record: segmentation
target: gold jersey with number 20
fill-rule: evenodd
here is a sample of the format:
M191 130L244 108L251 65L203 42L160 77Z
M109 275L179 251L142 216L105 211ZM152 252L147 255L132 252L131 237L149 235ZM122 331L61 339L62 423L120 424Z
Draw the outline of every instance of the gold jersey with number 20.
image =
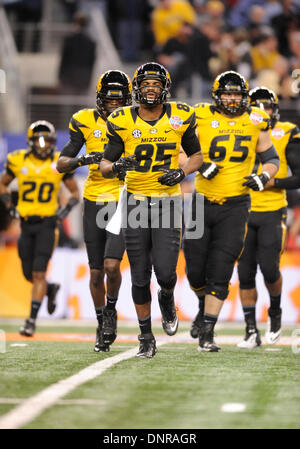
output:
M21 217L36 215L43 217L47 217L55 215L58 207L58 194L61 182L65 174L56 172L56 166L60 153L55 152L52 158L48 158L45 160L37 159L32 152L28 152L25 148L8 154L7 158L6 167L8 173L17 178L18 184L18 203L17 208Z

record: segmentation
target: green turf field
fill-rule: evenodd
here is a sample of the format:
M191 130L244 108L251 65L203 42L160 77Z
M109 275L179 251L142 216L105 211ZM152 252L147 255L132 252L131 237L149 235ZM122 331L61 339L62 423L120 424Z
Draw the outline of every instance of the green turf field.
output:
M270 350L265 346L251 351L238 349L235 345L223 345L220 353L199 354L194 339L191 343L171 343L161 345L154 359L144 360L132 358L115 364L100 375L76 388L26 424L23 428L79 428L129 429L140 428L156 429L247 428L300 428L300 354L293 353L290 345L277 345ZM137 346L137 342L115 343L107 354L93 352L93 341L80 342L38 341L26 339L27 346L10 346L21 341L6 341L6 352L0 354L1 381L0 386L0 420L9 411L17 407L20 399L30 398L48 386L68 377L97 361L107 359ZM95 327L70 325L56 327L53 322L52 327L39 325L38 332L61 332L94 334ZM217 335L243 335L243 327L226 324L217 328ZM243 405L245 411L233 413L222 412L222 406L228 403L238 403ZM18 332L17 324L8 324L1 320L0 328L7 332ZM119 327L119 334L137 334L137 327ZM285 328L284 336L290 336L295 328ZM162 334L161 327L156 326L153 333ZM181 325L181 332L188 331L188 326Z

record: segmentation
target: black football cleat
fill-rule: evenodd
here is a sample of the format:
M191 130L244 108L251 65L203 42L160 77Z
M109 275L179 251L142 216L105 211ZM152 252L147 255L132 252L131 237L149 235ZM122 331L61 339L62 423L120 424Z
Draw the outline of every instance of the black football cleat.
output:
M48 296L47 307L48 312L50 315L53 314L56 308L56 297L57 293L60 288L60 284L52 283L53 284L48 284L48 288L47 295Z
M222 349L215 343L214 338L214 333L213 328L210 323L203 323L203 326L200 333L199 338L199 344L198 349L197 347L198 352L218 352Z
M192 338L198 338L200 333L201 327L203 323L203 314L199 311L192 323L190 331L190 334Z
M153 358L157 351L156 345L156 341L152 333L147 333L149 334L142 334L138 336L138 338L140 342L139 350L137 354L136 355L137 358Z
M28 337L32 337L34 335L35 331L35 321L29 318L25 321L24 326L21 327L19 331L20 335Z
M105 344L103 340L103 332L98 325L96 332L96 342L94 347L94 351L97 352L109 352L110 348L109 349L109 345Z
M174 302L174 297L172 293L171 298L165 298L161 290L158 293L158 300L162 316L162 326L166 334L170 336L175 335L177 331L178 327L178 319Z
M103 314L103 342L106 344L111 345L115 340L117 336L117 312L114 308L113 310L109 310L105 308Z

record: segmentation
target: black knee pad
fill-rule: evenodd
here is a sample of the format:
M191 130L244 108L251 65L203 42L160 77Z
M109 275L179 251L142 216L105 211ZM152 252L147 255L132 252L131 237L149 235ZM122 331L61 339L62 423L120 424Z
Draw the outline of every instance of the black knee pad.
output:
M32 282L32 263L30 260L22 259L22 268L24 276L29 282Z
M205 289L205 293L208 294L215 296L217 299L221 300L225 300L227 297L229 292L227 283L223 285L221 284L208 284Z
M256 287L256 283L254 279L254 281L249 279L249 281L241 281L240 279L240 289L248 290L250 289L254 289Z
M200 274L199 271L195 270L187 270L186 268L186 273L189 284L191 289L195 291L196 291L204 287L205 283L205 277Z
M256 276L256 268L252 270L250 266L245 266L240 262L239 261L238 268L238 275L241 289L251 289L255 288L256 284L255 280Z
M151 301L151 297L150 284L141 287L140 286L132 285L132 295L134 303L138 305L142 305L147 303Z
M175 286L176 285L177 277L176 273L173 273L171 277L169 279L165 278L164 279L157 277L157 281L161 288L168 290L172 290Z
M51 255L41 255L43 254L36 256L33 262L33 271L40 271L45 272L47 269L48 263L50 259Z
M264 281L268 283L268 284L272 284L276 282L280 277L280 272L278 267L274 267L271 269L272 267L271 267L267 270L265 270L261 269L262 273L264 277Z

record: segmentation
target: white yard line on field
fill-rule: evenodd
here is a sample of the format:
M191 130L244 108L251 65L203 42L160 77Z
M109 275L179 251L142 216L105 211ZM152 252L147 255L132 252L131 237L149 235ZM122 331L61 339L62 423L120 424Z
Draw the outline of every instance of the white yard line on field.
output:
M80 398L82 399L70 399L58 400L55 405L105 405L106 401L102 400L88 399ZM19 404L23 403L28 399L22 398L0 398L0 404Z
M137 348L136 347L117 355L97 362L85 368L74 375L50 385L39 393L25 400L19 405L0 418L0 429L17 429L25 425L33 420L45 410L55 404L61 398L79 386L99 376L105 371L120 362L131 358L135 356L137 352ZM176 341L176 336L167 340L157 341L157 347L164 345L164 344ZM186 334L178 334L179 341Z

